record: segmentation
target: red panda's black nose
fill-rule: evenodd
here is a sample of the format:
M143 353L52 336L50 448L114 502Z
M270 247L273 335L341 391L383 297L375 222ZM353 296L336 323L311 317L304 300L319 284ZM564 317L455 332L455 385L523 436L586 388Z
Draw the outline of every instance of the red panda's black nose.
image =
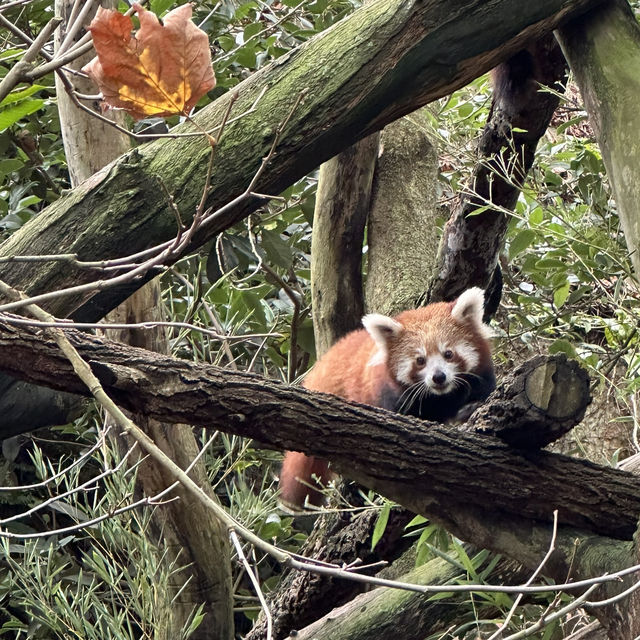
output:
M433 382L437 385L441 385L445 383L446 381L446 374L442 371L437 370L433 375L432 378Z

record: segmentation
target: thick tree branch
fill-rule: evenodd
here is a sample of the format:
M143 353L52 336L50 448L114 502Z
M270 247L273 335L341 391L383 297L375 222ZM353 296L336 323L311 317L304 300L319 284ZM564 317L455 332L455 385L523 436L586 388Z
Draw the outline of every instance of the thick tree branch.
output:
M214 428L255 439L274 449L295 449L331 460L338 472L376 490L416 512L436 518L460 531L471 518L491 515L493 520L508 519L550 521L554 508L559 510L559 523L625 540L633 534L640 511L640 482L629 474L546 452L520 452L493 438L463 433L453 428L427 423L263 379L254 375L230 372L107 342L69 330L69 337L109 393L122 406L160 420ZM42 337L37 330L1 324L0 329L0 369L26 380L77 393L87 393L53 343Z
M462 195L455 211L445 227L432 283L425 299L429 301L452 300L468 287L474 285L484 288L490 287L509 219L508 212L514 208L522 186L533 163L536 149L560 100L559 96L567 77L567 64L552 34L548 34L495 69L493 75L494 95L490 115L478 147L479 160L474 171L468 193ZM493 305L490 296L488 315L492 316L499 301L499 295ZM489 207L477 215L472 215L478 208ZM546 91L541 87L551 87L555 92Z
M312 276L311 286L315 344L318 357L326 352L339 338L360 327L364 309L362 274L362 247L370 200L374 171L379 150L379 134L373 134L353 145L322 165L320 169L313 223L311 272Z
M276 194L336 153L395 119L463 85L522 48L525 42L552 30L565 19L598 4L598 0L543 0L523 4L517 0L442 0L427 2L400 0L378 0L248 79L236 89L240 95L233 114L244 113L261 96L256 109L230 126L219 146L207 204L215 210L243 192L272 143L277 125L284 121L294 97L304 90L305 99L289 121L279 144L277 161L271 163L255 189L261 193ZM175 216L164 194L171 193L186 225L190 222L201 195L211 148L207 140L200 137L161 140L135 149L63 197L9 239L0 250L0 255L77 253L81 259L99 260L142 250L171 238L176 232ZM4 264L0 277L19 289L31 293L94 280L97 273L70 267L64 262ZM125 287L100 291L89 302L84 296L72 299L61 298L48 307L55 315L65 316L75 309L75 319L96 320L144 283L142 278ZM218 218L194 239L195 246L244 217L263 201L251 198ZM208 130L220 123L232 97L228 93L196 116L200 126Z

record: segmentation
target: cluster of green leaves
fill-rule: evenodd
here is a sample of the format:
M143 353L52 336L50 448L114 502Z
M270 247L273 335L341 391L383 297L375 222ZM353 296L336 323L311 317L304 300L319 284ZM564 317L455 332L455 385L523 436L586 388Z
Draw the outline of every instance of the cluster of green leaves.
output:
M635 335L639 317L637 299L629 294L634 287L630 260L612 200L601 157L597 148L588 141L571 139L542 149L539 162L529 187L520 198L510 232L508 254L516 280L512 281L511 301L517 306L506 307L511 319L509 326L520 332L520 340L530 344L534 335L538 346L553 352L562 351L579 358L595 372L603 372L616 359L629 357L636 349ZM629 384L634 384L635 370L629 370L624 377Z
M69 187L53 89L43 84L36 84L29 87L13 90L0 104L0 186L0 239L21 226L45 206L55 200L63 189ZM7 72L8 68L22 52L14 48L0 52L0 81Z
M19 86L0 102L0 189L0 239L21 226L40 210L59 197L61 191L69 186L55 98L53 75L31 86ZM33 38L53 15L53 3L49 0L37 0L5 11L3 15L29 36ZM3 38L0 54L0 82L24 53L24 43L8 32Z
M600 152L586 123L586 112L572 99L567 99L554 126L539 145L536 161L510 220L502 266L505 283L502 304L495 328L506 338L499 347L499 357L509 361L523 359L527 352L563 352L582 361L596 379L607 378L607 384L614 384L622 399L637 388L639 310L631 264ZM473 151L473 140L488 116L488 83L484 77L449 98L429 107L444 163L441 175L444 197L448 198L465 185L477 159ZM615 380L610 375L614 365L618 365Z

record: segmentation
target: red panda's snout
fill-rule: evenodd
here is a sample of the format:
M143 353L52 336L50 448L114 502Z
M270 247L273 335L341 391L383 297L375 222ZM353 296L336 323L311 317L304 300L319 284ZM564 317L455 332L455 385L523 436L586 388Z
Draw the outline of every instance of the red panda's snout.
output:
M428 391L437 395L449 393L452 390L457 373L456 367L451 363L438 356L429 359L423 373L423 382Z

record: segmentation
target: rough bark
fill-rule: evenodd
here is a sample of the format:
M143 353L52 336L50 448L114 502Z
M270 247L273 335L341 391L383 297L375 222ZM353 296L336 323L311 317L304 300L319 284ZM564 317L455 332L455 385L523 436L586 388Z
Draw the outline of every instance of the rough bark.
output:
M466 431L484 433L489 433L518 448L532 450L539 449L558 439L582 421L590 400L589 377L576 361L569 360L564 356L549 357L539 356L527 362L502 380L500 386L494 393L490 404L480 406L462 427Z
M376 168L367 234L368 252L368 267L365 294L366 306L368 310L391 315L412 307L424 289L430 275L437 250L439 233L436 223L437 211L437 154L428 134L429 126L425 116L417 112L386 127L381 136L381 151Z
M636 214L640 197L640 155L638 99L640 92L640 78L636 72L640 63L640 28L628 3L624 0L615 0L586 15L583 19L573 21L560 31L560 41L582 94L589 116L589 121L594 130L614 193L618 211L635 271L640 274L640 217Z
M233 113L238 116L262 95L254 111L231 125L217 149L216 166L207 203L214 209L243 192L271 144L278 124L284 121L299 91L306 94L283 132L276 160L270 164L256 187L258 192L275 194L336 153L401 116L460 87L520 49L526 41L542 36L571 16L595 6L599 0L546 0L521 4L518 0L466 0L425 2L400 0L378 0L246 80L236 89L239 96ZM1 248L0 255L76 253L83 259L99 260L138 251L174 236L177 222L160 185L165 185L187 223L191 220L202 191L210 150L208 142L198 137L162 140L136 148L62 198L12 236ZM32 294L92 280L99 274L57 262L38 263L15 263L3 265L0 278ZM129 286L103 290L88 300L83 296L58 298L47 305L54 314L96 320L144 283L142 278ZM262 201L253 197L216 218L194 241L195 246L247 215ZM219 123L232 97L228 93L197 115L199 125L208 129Z
M408 521L406 510L394 509L391 513L387 529L375 549L371 550L371 534L378 516L378 511L369 510L356 516L350 511L338 511L327 514L318 519L311 534L300 551L301 555L339 565L350 565L357 559L362 566L391 560L405 549L400 538ZM268 604L273 623L273 639L287 638L292 630L299 629L308 625L338 605L349 600L365 589L366 585L333 577L291 570L287 573ZM262 615L244 640L261 640L266 637L266 620ZM374 570L367 570L366 575L372 575Z
M634 532L640 508L640 483L631 474L546 452L519 452L494 438L460 432L452 427L432 424L285 385L248 374L221 370L213 366L197 364L103 341L69 330L69 338L76 344L110 395L126 408L166 422L193 424L253 438L272 448L297 450L331 460L338 472L399 502L413 511L441 521L452 531L466 531L473 543L472 521L491 516L496 528L505 518L510 522L549 521L555 508L559 510L560 523L627 540ZM79 393L87 393L55 345L24 325L17 328L0 324L0 369L32 381ZM36 357L39 366L30 366Z
M603 158L615 197L619 215L635 272L640 274L640 224L637 212L640 189L638 178L640 171L640 144L637 133L640 122L637 105L640 92L640 80L636 71L640 62L640 28L627 1L615 0L579 20L573 21L560 31L559 38L583 97ZM600 613L600 621L608 627L610 638L632 640L640 636L640 596L637 591L626 599ZM636 562L639 555L637 546L635 550Z
M382 588L362 594L305 628L291 627L298 630L295 637L300 640L365 640L381 640L396 636L400 628L402 640L421 640L433 634L444 633L452 625L456 626L466 621L460 617L462 597L448 597L446 605L428 595ZM463 573L454 565L438 558L427 563L400 578L414 584L440 585L449 583L457 577L463 577ZM478 612L479 617L497 614L494 610Z
M513 210L525 178L532 165L537 144L545 132L559 101L557 94L540 90L540 85L552 87L555 92L562 91L567 72L565 59L551 33L498 67L493 74L494 96L489 119L484 129L478 148L479 161L470 182L469 192L461 197L454 213L446 225L432 282L425 298L429 301L452 300L468 287L475 285L486 289L491 284L508 223L507 211ZM474 211L488 205L493 205L475 216Z
M300 640L349 640L354 639L381 640L395 636L400 628L402 640L419 640L439 633L444 637L453 637L452 630L465 621L460 618L461 607L455 605L468 598L468 594L451 594L444 600L431 600L429 595L406 591L380 588L363 594L295 634ZM605 538L580 538L580 533L560 530L552 561L554 567L545 566L545 573L564 580L568 574L575 580L603 574L624 557L626 562L630 561L629 544L615 542ZM457 577L466 578L466 574L443 560L435 559L399 578L403 582L427 586L447 584ZM503 558L487 578L487 583L523 584L531 573ZM473 611L476 619L486 623L481 629L488 634L497 629L489 620L497 614L489 607ZM594 594L593 601L623 590L619 585L603 587ZM550 530L535 530L535 537L549 541ZM534 536L529 531L529 540L524 544L530 544ZM631 583L627 579L625 587ZM488 637L484 634L476 637Z
M321 166L314 215L312 240L311 285L315 342L318 358L343 335L359 327L364 311L362 277L362 247L370 200L373 175L379 148L379 134L373 134L355 144Z

